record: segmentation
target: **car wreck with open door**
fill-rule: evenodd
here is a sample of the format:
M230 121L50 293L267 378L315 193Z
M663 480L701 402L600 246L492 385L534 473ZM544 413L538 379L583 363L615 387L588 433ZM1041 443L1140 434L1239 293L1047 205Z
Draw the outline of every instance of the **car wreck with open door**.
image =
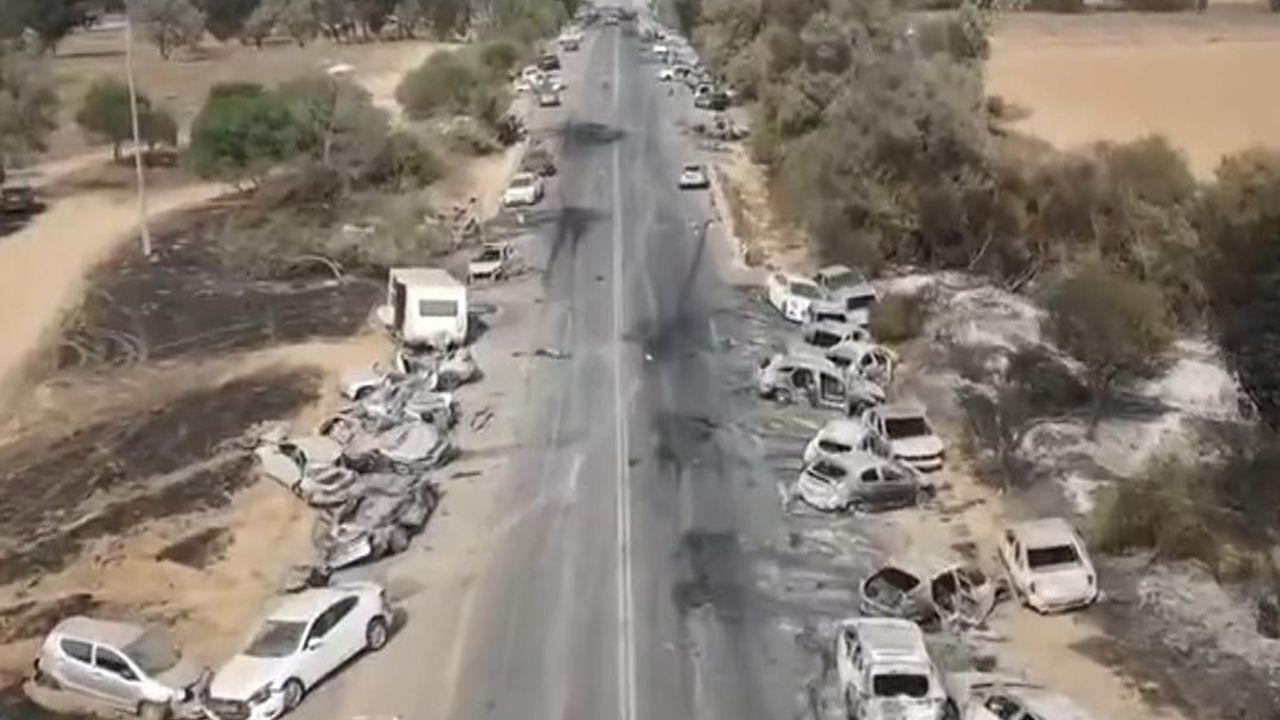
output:
M840 368L817 354L801 353L780 354L762 360L757 368L756 389L760 396L782 404L805 402L814 407L823 407L837 410L846 415L853 415L884 402L885 396L883 389L874 383L850 375Z
M818 510L832 512L847 512L857 510L885 510L916 505L929 491L918 472L903 463L859 451L841 455L821 455L802 470L796 484L796 494L808 505Z
M1008 595L1007 585L995 580L971 563L933 561L889 562L865 578L860 587L860 611L863 615L906 619L927 627L939 625L948 628L971 628L983 625L997 602Z

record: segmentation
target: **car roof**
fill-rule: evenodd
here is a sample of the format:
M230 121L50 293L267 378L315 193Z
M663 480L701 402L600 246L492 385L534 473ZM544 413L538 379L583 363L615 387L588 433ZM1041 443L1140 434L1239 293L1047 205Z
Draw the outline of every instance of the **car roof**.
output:
M822 330L831 332L842 335L851 333L862 328L859 324L834 320L820 320L807 323L804 327L805 332Z
M927 660L929 656L920 628L913 622L904 619L890 618L861 618L852 621L864 650L873 660L884 662Z
M463 285L446 270L442 268L424 267L401 267L393 268L389 271L392 280L398 281L407 286L459 286Z
M884 459L862 450L856 450L849 453L833 456L823 456L814 462L826 461L841 467L850 475L856 475L872 467L888 464Z
M1091 720L1090 716L1072 700L1062 695L1040 688L1024 686L1009 689L1008 694L1017 698L1036 716L1045 720Z
M856 420L845 418L840 418L830 421L818 431L821 437L842 440L849 440L860 437L866 434L866 427Z
M1077 536L1074 528L1065 520L1061 518L1044 518L1014 524L1010 528L1023 544L1030 546L1048 546L1066 544L1074 544Z
M881 405L875 409L880 416L886 419L904 419L918 417L925 417L927 414L926 409L923 404L917 402L905 401L901 401L893 403Z
M51 633L100 643L119 648L128 646L146 632L146 627L129 623L92 618L85 616L71 616L60 621Z
M802 353L788 353L775 356L775 360L779 363L808 367L812 369L822 370L839 376L843 371L836 365L821 355L816 353L800 352Z
M354 585L335 585L322 588L311 588L300 592L282 596L266 617L271 620L304 622L311 620L336 601L353 593L365 592L367 588Z

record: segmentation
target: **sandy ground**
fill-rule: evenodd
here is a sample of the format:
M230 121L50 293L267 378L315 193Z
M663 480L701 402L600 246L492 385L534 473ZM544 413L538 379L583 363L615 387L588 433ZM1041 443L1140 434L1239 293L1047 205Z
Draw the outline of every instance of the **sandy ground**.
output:
M1154 133L1165 135L1186 152L1194 171L1203 178L1210 175L1223 155L1255 145L1280 145L1280 97L1270 90L1270 69L1280 63L1280 18L1259 2L1212 3L1206 14L1097 13L1078 16L1027 13L1005 17L993 37L993 54L986 67L987 89L1031 113L1013 127L1045 139L1062 149L1102 140L1130 140Z
M741 253L748 265L764 265L804 271L816 270L818 263L812 243L807 241L801 230L780 221L773 210L765 169L753 162L742 144L729 145L729 155L715 165L717 172L717 194L718 202L728 206L722 214L733 226L732 233L741 245Z

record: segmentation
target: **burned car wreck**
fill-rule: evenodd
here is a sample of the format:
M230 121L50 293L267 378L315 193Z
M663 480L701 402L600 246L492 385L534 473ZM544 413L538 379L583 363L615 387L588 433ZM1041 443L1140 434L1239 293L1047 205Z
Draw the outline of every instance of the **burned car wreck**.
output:
M907 619L924 626L942 626L952 628L970 628L982 626L998 601L1007 596L1008 590L1003 582L995 581L972 564L933 562L903 563L891 562L869 575L860 586L860 610L864 615Z
M346 503L329 513L325 519L327 528L318 543L321 565L329 571L340 569L364 560L375 560L385 556L400 553L408 548L411 538L421 532L438 505L440 493L426 475L377 474L362 477L362 492L349 498Z

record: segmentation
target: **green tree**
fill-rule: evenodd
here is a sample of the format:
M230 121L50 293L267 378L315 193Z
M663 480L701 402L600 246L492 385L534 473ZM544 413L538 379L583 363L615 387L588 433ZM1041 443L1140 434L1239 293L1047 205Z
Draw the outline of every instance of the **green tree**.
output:
M76 114L75 121L88 135L104 139L112 144L113 159L118 161L121 156L121 144L132 138L132 122L129 91L125 84L113 79L100 79L93 82L87 92L83 104ZM144 95L139 93L138 102L140 117L150 109L150 100Z
M46 61L26 52L17 51L0 45L0 160L44 149L46 136L56 128L56 114L58 103L53 80Z
M1059 346L1083 365L1092 400L1090 434L1095 431L1107 402L1117 385L1145 376L1158 369L1174 338L1162 295L1154 288L1121 275L1103 266L1092 266L1059 283L1049 294L1046 304L1048 333Z
M438 115L455 115L468 114L491 124L497 121L509 102L504 78L485 67L470 51L437 52L405 76L396 91L396 98L411 118L420 119Z
M145 28L148 37L157 48L163 58L168 59L175 48L196 46L203 35L205 26L205 18L198 8L189 0L129 0L128 7L132 20Z
M326 75L314 75L292 81L281 86L279 93L292 112L300 132L299 143L314 160L338 173L347 186L362 181L383 151L390 131L390 123L386 112L373 105L370 94L360 86L346 80L336 80Z
M277 94L251 83L218 84L212 89L204 106L193 122L188 152L192 168L203 177L223 179L237 184L259 185L273 167L300 154L305 142L294 115L285 101Z
M0 35L7 37L16 37L29 28L39 40L39 50L56 52L57 45L70 33L83 25L89 4L86 0L0 0Z
M159 107L150 107L147 112L139 117L141 139L145 142L150 150L158 146L177 147L179 130L177 122L173 115L163 108Z
M216 39L223 42L240 36L248 20L264 0L195 0L195 5L205 16L205 29Z

